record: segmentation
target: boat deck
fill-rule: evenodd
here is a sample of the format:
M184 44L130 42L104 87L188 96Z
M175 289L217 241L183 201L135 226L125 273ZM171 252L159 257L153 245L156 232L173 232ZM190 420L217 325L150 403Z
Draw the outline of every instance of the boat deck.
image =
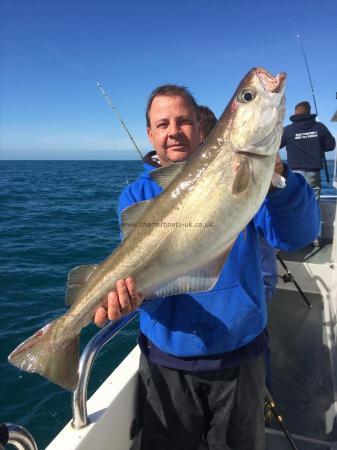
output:
M327 337L330 331L330 325L326 320L323 295L316 293L305 293L312 306L310 309L297 290L278 289L269 306L269 328L271 347L271 393L276 403L276 410L282 414L286 426L292 435L299 450L328 450L337 449L337 426L334 405L335 401L334 384L335 375L331 358ZM320 248L310 246L300 252L293 254L279 254L287 262L310 262L316 264L326 264L330 255L331 245ZM292 448L277 422L274 419L267 429L267 450L287 450ZM301 288L305 292L305 284Z
M286 436L275 419L268 425L266 433L267 443L267 450L288 450L297 448L299 450L337 450L336 393L337 356L333 328L331 306L336 299L331 299L329 292L331 270L329 264L331 252L331 245L327 245L322 248L307 247L299 252L288 254L283 253L279 254L291 271L312 306L308 307L293 282L286 283L280 278L276 294L269 304L269 328L271 352L271 394L275 400L277 412L282 415L286 427L291 435L297 447L291 446ZM101 450L124 450L131 447L130 431L135 415L135 399L137 390L139 347L137 346L99 388L88 402L89 426L79 430L74 430L69 423L50 445L47 450L71 449L78 450L97 448ZM279 265L279 276L283 275L286 271ZM113 435L113 446L110 442Z

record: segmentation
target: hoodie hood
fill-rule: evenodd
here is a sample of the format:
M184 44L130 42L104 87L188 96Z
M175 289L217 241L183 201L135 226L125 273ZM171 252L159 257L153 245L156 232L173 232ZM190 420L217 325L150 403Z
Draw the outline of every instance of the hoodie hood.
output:
M151 151L147 153L144 158L144 164L146 164L151 166L154 168L160 168L161 166L157 155L155 151Z
M144 171L140 174L140 178L145 178L150 179L150 173L154 170L161 167L157 155L155 151L149 151L145 156L143 160L144 164L143 165Z
M315 121L317 115L315 114L295 114L291 116L290 115L290 120L297 125L297 127L303 130L304 131L312 127L312 126Z

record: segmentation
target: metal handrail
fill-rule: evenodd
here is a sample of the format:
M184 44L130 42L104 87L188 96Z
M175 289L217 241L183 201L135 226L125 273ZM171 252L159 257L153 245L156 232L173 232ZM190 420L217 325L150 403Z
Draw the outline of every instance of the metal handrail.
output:
M5 446L7 443L13 445L16 449L21 450L38 450L36 443L34 439L30 433L23 427L12 423L6 423L1 425L1 431L2 435L6 435L6 443L1 440L0 444L0 448L4 448L3 445Z
M336 201L337 197L337 194L321 194L320 196L320 200L332 200Z
M138 311L136 311L124 317L107 325L94 336L88 343L81 355L79 363L79 379L77 387L72 396L72 404L73 418L71 423L73 428L80 429L88 425L87 406L87 389L90 372L94 361L98 353L104 345L110 341L117 333L134 319L138 315Z

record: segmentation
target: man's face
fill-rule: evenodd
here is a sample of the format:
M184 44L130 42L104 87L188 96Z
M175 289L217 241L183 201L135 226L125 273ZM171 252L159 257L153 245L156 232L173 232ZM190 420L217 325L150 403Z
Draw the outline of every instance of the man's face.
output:
M173 163L187 160L196 150L200 142L200 130L195 111L192 105L183 96L162 96L158 95L153 100L149 113L150 125L147 129L148 136L151 143L155 149L160 163L163 166Z

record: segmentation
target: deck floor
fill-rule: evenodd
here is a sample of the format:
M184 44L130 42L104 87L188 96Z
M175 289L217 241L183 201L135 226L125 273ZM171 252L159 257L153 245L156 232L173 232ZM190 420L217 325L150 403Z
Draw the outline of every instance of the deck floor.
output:
M283 416L286 426L293 435L298 436L295 440L299 450L320 450L337 449L337 430L332 408L334 402L332 376L329 352L325 338L326 333L323 314L323 304L321 296L317 294L306 294L313 308L307 306L297 291L279 289L269 305L269 329L271 345L271 367L272 377L271 392L277 404L277 409ZM291 448L282 432L275 434L275 430L281 430L274 420L267 434L267 450L285 450Z

